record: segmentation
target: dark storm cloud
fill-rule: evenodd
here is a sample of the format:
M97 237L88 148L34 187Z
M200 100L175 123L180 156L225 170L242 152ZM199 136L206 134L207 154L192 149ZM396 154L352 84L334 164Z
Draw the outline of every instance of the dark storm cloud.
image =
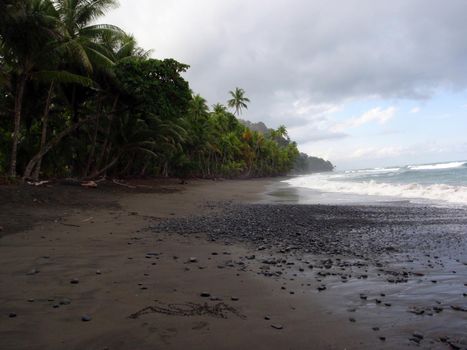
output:
M128 0L122 1L122 10L111 18L136 35L144 46L155 48L155 56L174 57L192 66L187 76L194 90L207 97L210 103L223 102L228 98L227 92L237 86L244 88L252 101L247 116L251 120L265 120L272 125L306 123L314 120L313 105L325 104L337 105L345 101L374 96L384 98L424 99L441 89L463 90L467 84L467 23L467 1L461 0L440 1L420 0L377 1L373 0L321 1L292 0L266 1L257 0L203 1L182 0L176 1L138 1L138 9ZM309 114L303 113L306 107L297 107L297 101L309 103Z

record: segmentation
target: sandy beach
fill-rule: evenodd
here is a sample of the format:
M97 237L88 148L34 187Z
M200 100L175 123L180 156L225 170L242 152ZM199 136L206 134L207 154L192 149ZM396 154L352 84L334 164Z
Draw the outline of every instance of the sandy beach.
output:
M182 186L176 181L131 181L130 187L103 183L96 190L61 184L39 187L0 187L3 200L0 207L0 349L352 349L397 349L402 348L467 349L467 217L464 210L421 207L323 206L318 205L268 204L266 193L277 179L221 181L198 180Z

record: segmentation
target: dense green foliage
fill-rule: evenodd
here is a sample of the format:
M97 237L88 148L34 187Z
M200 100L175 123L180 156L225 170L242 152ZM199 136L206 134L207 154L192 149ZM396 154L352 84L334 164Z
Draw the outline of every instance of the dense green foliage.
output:
M289 140L284 127L265 133L253 131L243 124L224 105L216 104L210 109L202 97L192 93L187 82L182 75L189 67L172 59L159 60L150 58L148 53L137 46L134 38L115 26L104 24L94 24L97 19L116 4L116 0L1 0L0 5L0 173L31 179L72 176L87 179L103 176L198 176L203 177L264 176L285 174L291 170L299 153L295 143ZM235 88L227 103L237 116L246 108L249 101L243 89Z

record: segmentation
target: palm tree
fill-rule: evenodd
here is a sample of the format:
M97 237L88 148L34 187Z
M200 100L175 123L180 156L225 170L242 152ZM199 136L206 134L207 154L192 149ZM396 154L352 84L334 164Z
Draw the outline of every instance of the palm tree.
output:
M72 56L70 57L87 72L90 73L97 67L108 67L114 65L111 57L112 53L108 50L106 46L101 44L103 36L114 35L124 35L124 32L117 26L106 24L91 24L98 18L103 16L108 9L116 7L119 3L115 0L56 0L57 9L63 28L65 40L64 46Z
M32 0L45 2L49 3L46 14L55 22L55 29L59 36L59 41L55 41L49 45L49 50L53 52L55 57L59 58L62 62L57 62L52 71L43 71L35 75L43 80L48 80L50 84L42 120L42 130L40 150L27 165L24 178L30 177L32 168L34 171L33 179L37 180L40 173L42 157L37 158L37 154L44 154L46 144L48 115L54 88L60 83L64 83L72 89L71 100L73 123L80 123L77 116L76 90L79 86L90 87L96 79L97 72L109 76L109 69L114 65L114 60L120 58L111 49L105 44L107 38L112 37L114 42L124 38L124 33L116 26L101 24L89 24L104 14L107 9L116 5L116 0L57 0L52 3L50 0ZM133 50L136 46L129 44L132 40L127 40L117 48L126 52ZM78 132L79 128L71 128L72 132ZM93 79L82 76L84 74Z
M30 0L28 1L12 1L4 8L5 12L1 15L0 37L2 45L6 47L4 51L6 60L12 67L15 80L14 95L14 127L12 137L12 144L10 162L10 176L16 177L18 143L20 139L20 134L23 100L25 90L27 82L31 79L34 71L42 64L46 63L50 57L50 44L59 39L59 33L57 30L58 24L54 15L55 9L51 0Z
M236 87L234 91L229 91L229 93L232 97L231 99L227 101L229 107L234 108L235 110L235 115L238 116L241 114L243 108L247 109L247 105L250 101L246 96L245 98L245 93L244 89L243 89Z

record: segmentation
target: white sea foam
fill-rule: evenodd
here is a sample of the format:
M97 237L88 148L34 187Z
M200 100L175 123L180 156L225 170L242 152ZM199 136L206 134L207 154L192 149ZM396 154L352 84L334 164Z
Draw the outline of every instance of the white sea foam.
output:
M411 199L424 199L459 204L467 204L467 186L458 186L443 184L422 185L417 183L399 184L370 181L359 182L351 181L332 180L334 175L327 175L317 174L315 175L305 176L299 177L284 181L292 186L313 189L325 192L331 192L346 193L362 195L387 196Z
M395 172L400 170L400 168L374 168L372 169L353 170L344 171L346 172L344 173L378 173L391 172Z
M429 164L425 165L410 165L407 167L411 170L430 170L447 169L463 167L463 166L467 165L467 162L452 162L448 163Z

